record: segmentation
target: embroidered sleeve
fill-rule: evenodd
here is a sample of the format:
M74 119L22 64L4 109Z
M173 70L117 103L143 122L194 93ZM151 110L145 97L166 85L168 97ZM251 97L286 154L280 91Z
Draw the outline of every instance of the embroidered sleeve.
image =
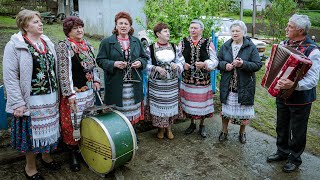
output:
M96 59L94 58L94 60L95 66L93 70L94 78L94 83L98 83L100 84L101 82L100 77L99 70L97 66ZM87 45L90 49L94 57L94 50L94 49L92 45L86 40L85 41Z
M100 84L101 83L99 71L97 67L96 66L93 70L94 76L94 83L99 83Z
M148 48L145 50L145 52L148 57L148 58L146 69L149 76L151 72L151 71L154 66L153 64L152 66L152 62L151 53L150 47L146 47Z
M176 66L177 64L179 68L179 73L182 73L184 69L185 60L183 55L182 54L181 48L177 47L176 48L176 54L175 58L176 56L174 63L175 61Z
M210 42L209 47L209 53L210 59L203 61L206 63L208 70L213 70L217 67L218 63L218 59L217 57L215 48L212 42Z
M57 52L58 64L58 75L60 83L61 91L61 92L64 97L68 97L73 95L75 92L73 89L72 71L72 67L70 53L68 47L68 45L64 42L60 42L57 47L56 54Z
M177 51L181 52L182 53L184 49L183 40L181 40L178 45Z

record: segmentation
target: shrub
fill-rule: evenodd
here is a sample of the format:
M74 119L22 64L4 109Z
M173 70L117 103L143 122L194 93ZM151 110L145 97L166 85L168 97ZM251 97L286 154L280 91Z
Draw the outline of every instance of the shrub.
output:
M238 15L240 12L240 3L236 2L234 2L230 4L229 11L230 12L236 15Z
M168 24L170 31L170 38L173 43L177 43L184 37L188 36L189 34L188 30L189 24L193 19L201 19L205 26L203 37L211 37L211 27L214 22L210 17L216 15L220 6L216 6L219 4L219 0L191 0L187 1L183 0L147 0L144 8L144 12L146 15L149 23L145 27L148 29L153 29L154 25L159 22L163 22ZM138 19L138 24L143 25L142 21Z
M249 9L245 9L244 11L243 9L243 16L252 16L253 15L253 11Z
M287 25L290 16L296 12L297 4L296 2L285 0L279 0L275 1L272 1L272 4L266 8L264 12L264 18L268 19L265 21L267 29L277 41L278 41L285 38L285 28Z
M308 16L311 22L312 26L316 26L320 27L320 13L316 12L308 12L302 13L304 12L299 12L299 14L304 14Z

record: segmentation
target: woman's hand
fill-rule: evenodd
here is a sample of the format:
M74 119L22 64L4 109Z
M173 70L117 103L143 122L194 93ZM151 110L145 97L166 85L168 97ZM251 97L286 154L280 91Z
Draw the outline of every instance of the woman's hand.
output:
M158 66L154 69L158 72L160 72L158 73L162 76L166 76L167 72L165 69Z
M70 98L69 101L69 106L72 111L75 112L76 108L76 98Z
M184 65L184 69L187 70L191 69L190 68L190 64L186 63Z
M127 62L121 61L115 61L114 63L114 67L115 67L119 69L123 69L127 67Z
M241 67L243 64L243 60L240 58L238 57L235 59L234 60L232 63L234 67Z
M22 117L24 112L26 111L26 107L24 106L22 106L20 107L16 109L15 109L13 113L14 117Z
M96 82L94 83L93 84L93 90L95 91L99 91L100 89L100 83Z
M142 65L140 61L134 61L136 62L132 63L131 68L138 68L142 66L140 65Z
M172 63L170 64L172 69L175 70L178 66L174 63Z
M226 65L226 71L231 71L234 67L232 64L228 63Z
M195 65L197 69L205 69L206 67L206 63L204 62L195 62Z

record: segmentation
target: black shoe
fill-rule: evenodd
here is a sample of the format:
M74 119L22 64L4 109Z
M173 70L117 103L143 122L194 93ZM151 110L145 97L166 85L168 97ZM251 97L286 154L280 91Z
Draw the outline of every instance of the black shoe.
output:
M275 162L287 160L287 157L279 155L280 154L274 154L267 157L267 162Z
M51 170L60 170L61 168L61 167L60 163L59 163L55 161L54 160L48 163L46 162L41 158L41 162L44 167L47 168Z
M219 136L219 142L223 142L227 140L228 138L228 133L221 132Z
M44 177L38 172L35 174L31 176L29 176L26 172L25 170L24 173L24 174L27 179L38 180L44 180Z
M245 144L246 142L246 134L244 133L239 133L239 139L240 143Z
M76 150L71 150L70 157L70 170L74 172L77 172L81 170L81 167L79 161L77 157L77 153Z
M283 166L283 172L289 173L294 171L298 169L299 165L297 165L289 161Z
M199 134L200 134L202 138L206 138L207 136L207 134L205 130L205 126L204 125L200 125L199 128Z
M185 130L185 134L189 134L193 133L196 128L196 124L195 123L191 123L189 127Z

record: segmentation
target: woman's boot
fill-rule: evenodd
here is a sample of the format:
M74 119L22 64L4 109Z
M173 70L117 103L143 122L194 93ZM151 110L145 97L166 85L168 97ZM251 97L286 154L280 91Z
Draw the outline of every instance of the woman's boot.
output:
M162 139L164 138L164 129L162 128L158 128L157 138Z
M80 162L79 162L77 149L73 148L71 148L70 151L70 170L74 172L77 172L81 170Z
M170 126L166 128L166 132L167 138L171 140L174 139L174 135L173 134Z

